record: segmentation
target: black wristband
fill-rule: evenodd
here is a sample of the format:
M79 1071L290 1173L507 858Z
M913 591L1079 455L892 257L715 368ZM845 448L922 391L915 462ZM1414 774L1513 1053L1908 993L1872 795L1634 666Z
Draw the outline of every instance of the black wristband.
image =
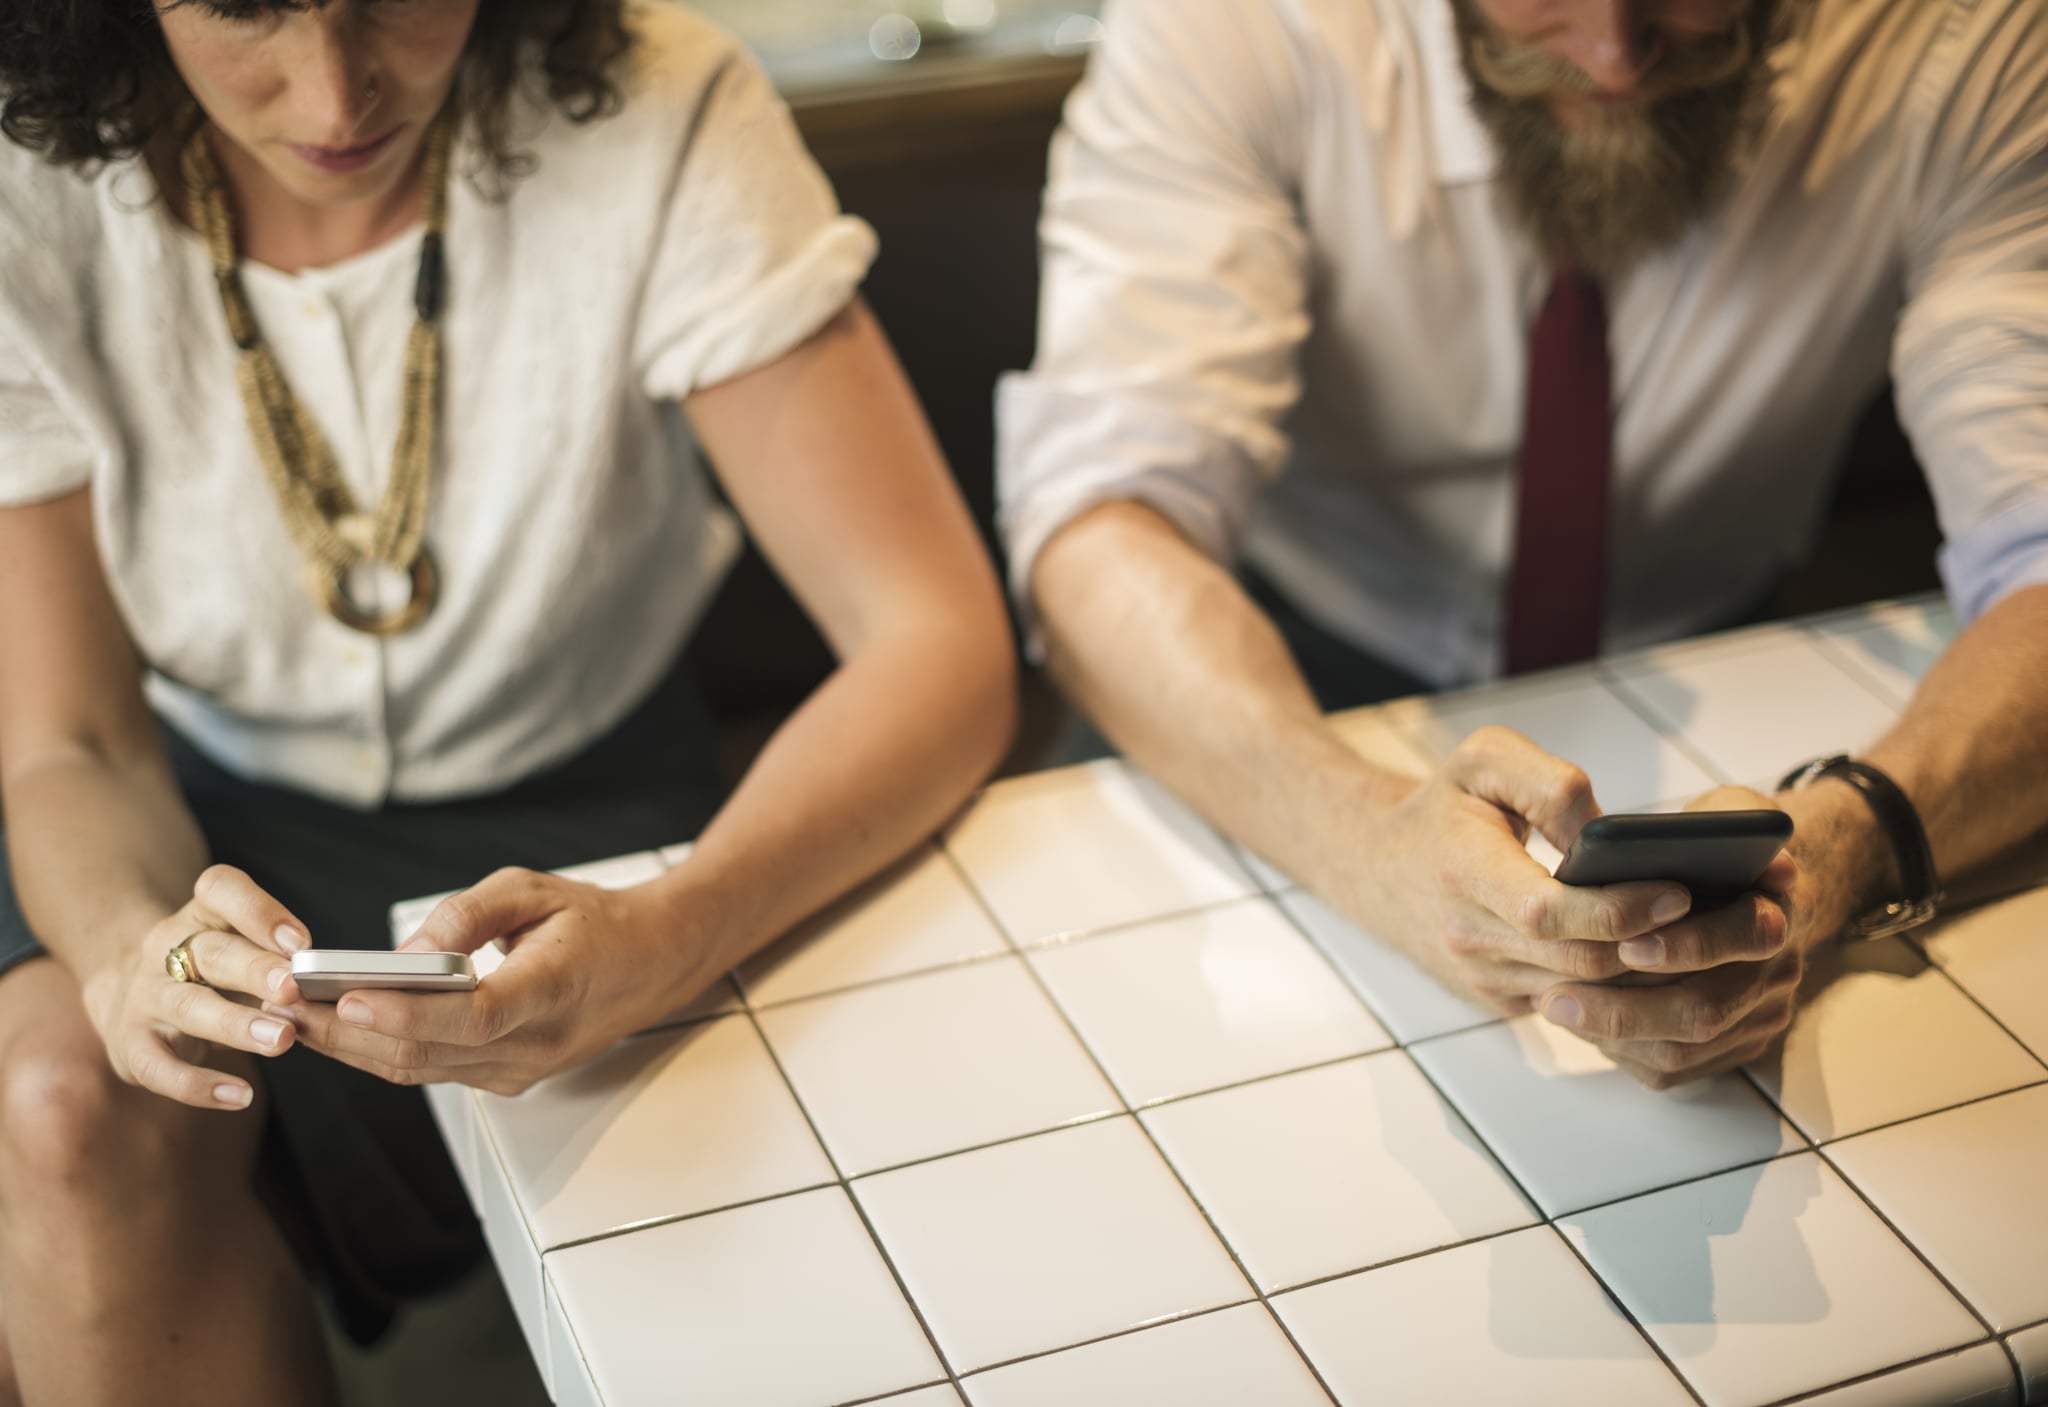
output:
M1793 770L1778 784L1781 791L1831 776L1856 788L1872 809L1888 841L1898 869L1904 896L1851 923L1844 932L1857 937L1880 937L1914 928L1934 917L1943 898L1928 837L1912 803L1901 788L1882 770L1844 754L1815 760Z

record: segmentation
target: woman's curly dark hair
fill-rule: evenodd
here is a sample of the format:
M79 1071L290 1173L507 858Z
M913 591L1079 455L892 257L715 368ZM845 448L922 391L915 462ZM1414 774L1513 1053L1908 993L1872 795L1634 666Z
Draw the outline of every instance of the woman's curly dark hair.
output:
M85 168L135 155L189 107L190 97L169 56L151 0L0 0L0 134L60 165ZM622 100L612 70L633 44L620 0L482 0L463 55L455 92L462 116L471 123L499 182L520 175L528 163L509 149L510 98L524 80L542 85L549 101L572 121L587 122L617 110ZM329 0L215 0L220 7L239 13L317 9Z

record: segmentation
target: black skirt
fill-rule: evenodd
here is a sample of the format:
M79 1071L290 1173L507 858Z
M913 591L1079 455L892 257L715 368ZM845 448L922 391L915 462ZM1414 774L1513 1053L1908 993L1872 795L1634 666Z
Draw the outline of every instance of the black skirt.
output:
M390 946L387 910L396 901L468 886L502 865L549 869L692 839L722 800L711 717L686 665L679 665L624 723L572 760L495 795L432 805L392 805L367 813L233 776L167 729L167 743L180 784L215 861L243 868L309 927L320 947L378 949ZM282 1189L342 1326L361 1343L377 1337L403 1300L440 1290L473 1268L485 1251L479 1228L420 1090L395 1086L297 1046L261 1065L271 1112L265 1140L266 1185ZM43 952L21 913L0 847L0 975Z

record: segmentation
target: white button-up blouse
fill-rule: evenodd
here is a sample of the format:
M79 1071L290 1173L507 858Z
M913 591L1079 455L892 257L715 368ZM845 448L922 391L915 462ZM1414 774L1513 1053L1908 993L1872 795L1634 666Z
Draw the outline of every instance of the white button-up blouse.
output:
M201 239L167 212L140 162L116 163L88 181L0 140L0 508L91 489L98 544L114 597L149 669L147 692L158 713L231 771L360 806L489 792L571 755L621 719L664 674L735 555L739 531L702 476L678 398L775 361L846 307L876 253L871 230L843 215L766 78L732 38L679 5L643 4L628 11L640 41L620 71L624 111L584 126L524 99L515 146L536 164L495 200L458 175L451 183L442 417L427 535L442 578L439 605L417 631L384 641L351 632L321 611L255 453L235 383L234 356ZM326 433L357 503L375 505L390 471L420 237L417 231L351 260L294 276L245 263L246 290L289 383ZM466 142L455 153L458 174L477 166Z

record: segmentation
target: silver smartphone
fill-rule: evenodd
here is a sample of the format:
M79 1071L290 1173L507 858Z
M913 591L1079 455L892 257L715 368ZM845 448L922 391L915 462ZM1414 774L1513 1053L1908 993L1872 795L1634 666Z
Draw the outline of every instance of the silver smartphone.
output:
M309 949L293 954L291 972L302 994L311 1001L333 1002L350 990L371 988L437 992L474 990L478 980L469 954L442 952L395 952Z

